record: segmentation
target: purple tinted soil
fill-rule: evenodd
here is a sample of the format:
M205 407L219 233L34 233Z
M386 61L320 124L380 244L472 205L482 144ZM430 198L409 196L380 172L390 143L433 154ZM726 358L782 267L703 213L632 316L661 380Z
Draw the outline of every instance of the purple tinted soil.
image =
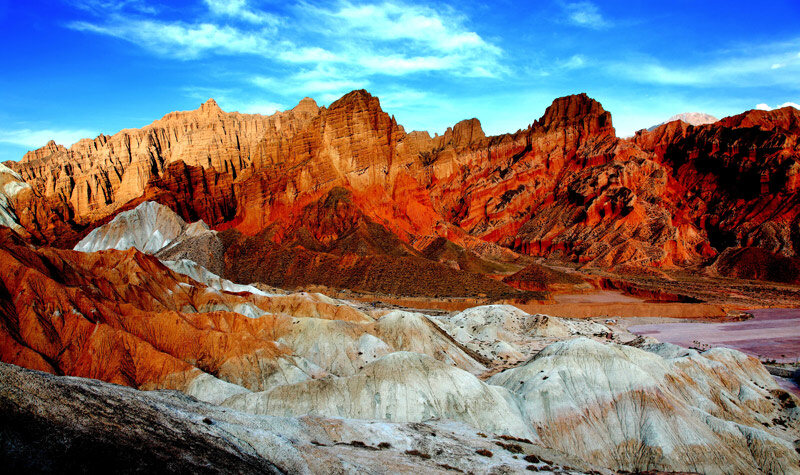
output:
M727 347L741 351L765 360L774 360L778 362L794 362L800 360L800 309L760 309L748 311L755 317L747 321L720 323L698 323L692 322L639 325L628 327L630 332L640 335L651 336L661 341L675 344L686 347L695 347L702 345Z

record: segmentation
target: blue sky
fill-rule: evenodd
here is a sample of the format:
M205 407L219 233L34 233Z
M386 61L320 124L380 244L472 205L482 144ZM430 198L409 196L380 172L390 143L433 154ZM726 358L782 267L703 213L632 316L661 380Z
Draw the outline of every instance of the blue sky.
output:
M381 98L383 108L407 128L439 132L461 119L478 116L488 134L522 129L539 117L554 97L586 91L612 113L618 135L624 136L681 112L700 111L723 117L757 107L776 107L786 103L800 103L800 4L797 0L745 1L592 1L580 0L417 2L398 0L377 1L209 0L173 1L147 0L0 0L0 161L20 158L25 151L43 145L50 137L67 146L80 138L145 125L173 110L191 110L213 96L224 110L268 113L293 107L305 95L325 106L351 89L364 88Z

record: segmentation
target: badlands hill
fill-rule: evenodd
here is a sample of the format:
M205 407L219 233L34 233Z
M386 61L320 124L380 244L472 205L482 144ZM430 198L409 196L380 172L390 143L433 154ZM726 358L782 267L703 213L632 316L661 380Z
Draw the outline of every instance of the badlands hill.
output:
M483 283L474 273L493 273L499 264L517 264L503 272L523 269L518 255L558 258L592 267L636 272L707 266L727 248L755 247L764 250L770 260L796 256L800 228L798 140L800 113L794 108L749 112L700 127L675 120L627 140L616 137L609 111L584 94L557 98L540 119L519 132L487 138L476 119L462 121L440 136L407 131L380 107L379 99L362 90L352 92L324 108L305 98L296 108L270 116L223 112L212 99L194 111L172 113L144 128L80 141L69 150L52 143L8 165L19 186L4 194L9 223L36 243L70 248L94 228L145 201L156 201L174 210L187 222L201 221L220 234L229 267L214 269L233 281L295 286L313 284L413 294L420 292L395 270L406 265L418 272L442 273L445 265L473 283L470 288L486 294L505 294L511 289ZM386 286L355 280L356 273L385 273L393 283ZM467 261L441 257L432 244L469 257ZM266 261L281 271L259 272L251 260ZM445 284L436 293L453 294Z
M316 294L261 291L250 286L224 291L225 281L185 259L180 266L131 249L85 252L32 247L7 228L0 237L0 259L5 270L0 279L0 360L18 366L0 365L0 424L7 463L20 469L119 468L151 455L179 472L193 466L241 466L243 471L320 472L344 466L364 470L449 470L563 470L580 473L607 468L632 471L661 470L713 473L794 472L800 465L795 443L800 437L796 397L780 389L758 360L732 350L714 349L700 353L615 331L599 323L528 314L508 305L482 306L446 315L372 309ZM181 391L146 393L68 376L105 381L142 390L164 389ZM120 457L80 459L99 447ZM122 426L121 433L108 438L109 430ZM23 371L20 366L54 375Z
M601 288L630 289L614 275L641 273L655 276L655 288L634 290L653 299L683 284L664 277L675 270L795 282L800 236L798 110L754 111L699 127L675 120L627 140L616 137L609 112L584 94L556 99L540 119L516 133L487 138L476 118L460 122L440 136L405 131L367 91L354 91L325 108L306 98L296 108L270 116L225 113L211 100L194 111L172 113L144 128L83 140L69 149L52 143L0 168L0 461L12 471L226 471L270 473L517 473L521 472L596 473L659 471L710 473L800 473L800 400L780 387L757 359L729 349L693 350L634 336L613 321L572 319L527 312L510 305L481 305L457 311L408 311L388 304L395 296L429 297L428 301L544 301L553 293ZM299 289L364 292L371 294L357 302ZM590 276L576 267L617 274Z

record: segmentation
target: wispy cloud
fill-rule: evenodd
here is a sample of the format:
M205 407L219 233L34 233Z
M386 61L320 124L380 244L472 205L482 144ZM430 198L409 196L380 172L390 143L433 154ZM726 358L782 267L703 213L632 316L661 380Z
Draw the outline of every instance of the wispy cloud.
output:
M590 1L581 1L579 2L567 3L563 6L567 17L567 21L572 24L578 26L595 29L602 29L610 26L610 22L604 18L597 5Z
M583 55L577 54L572 56L567 60L558 65L561 69L570 70L579 69L587 66L587 59Z
M156 14L160 10L155 6L143 0L68 0L68 3L77 8L97 14L103 14L116 13L124 11L128 11L146 14Z
M327 18L333 28L343 34L381 41L405 40L435 51L453 52L458 51L480 51L491 54L499 54L500 50L495 46L488 43L476 33L464 26L465 18L456 11L450 9L443 15L429 7L402 3L385 2L378 4L367 4L355 5L349 2L341 2L337 8L330 9L311 7L316 12Z
M177 22L169 23L147 19L141 20L114 15L106 24L95 24L88 22L75 22L68 24L72 29L116 37L134 43L159 54L186 59L193 59L210 52L217 54L261 54L269 48L270 42L259 34L246 32L230 26L219 26L210 23L188 24Z
M247 0L204 0L211 13L216 15L223 16L254 24L265 24L276 25L279 21L278 17L262 11L253 8L249 5Z
M775 107L772 107L765 103L756 104L755 109L767 111L778 109L786 107L792 107L800 110L800 105L796 103L792 102L786 102L782 104Z
M160 56L189 61L218 56L263 58L269 74L242 75L243 83L259 87L255 94L244 86L227 90L186 91L187 96L203 101L213 96L223 109L245 112L271 113L280 108L280 104L293 103L301 97L310 96L323 103L331 102L353 89L372 87L377 84L401 86L394 81L413 80L424 75L427 81L434 75L447 75L448 79L459 78L489 79L504 77L509 71L502 60L503 50L471 28L467 15L451 7L434 8L400 0L357 2L342 0L313 4L303 0L284 9L282 16L259 9L255 0L200 0L206 11L194 18L172 21L138 12L116 10L67 25L75 30L118 38L137 45ZM582 58L572 57L571 67L577 67ZM402 103L407 104L419 94L405 96ZM390 97L388 103L399 103Z
M452 74L470 77L489 77L501 74L506 70L498 61L503 51L468 28L466 17L451 9L445 9L444 15L429 7L393 1L371 4L354 4L348 1L340 1L324 7L299 2L295 7L296 17L279 17L257 9L244 0L203 0L212 19L201 22L165 21L138 15L128 15L118 10L94 21L79 21L68 24L71 29L120 38L162 55L189 60L212 54L236 55L249 54L262 56L278 63L299 64L337 64L349 67L347 72L363 77L376 74L399 76L424 72L446 71ZM234 25L211 21L220 17L241 20ZM314 22L304 22L299 17L312 17Z
M606 63L603 67L612 75L625 77L636 82L660 85L708 87L715 86L737 86L741 87L779 85L791 87L795 89L800 88L797 78L800 73L800 57L796 52L800 39L795 42L776 44L768 48L763 46L755 47L745 52L737 50L722 52L716 55L717 59L703 63L696 63L689 65L666 65L654 58L632 58L624 62L617 61Z
M324 93L335 91L349 91L366 87L369 83L366 81L357 81L345 79L329 77L323 73L317 77L302 73L297 75L292 76L289 81L285 81L263 76L257 76L251 79L251 82L258 87L268 90L274 90L281 87L286 92L305 94ZM286 90L286 82L291 83Z
M312 69L303 70L285 77L280 78L264 76L255 76L249 79L250 83L269 93L291 96L295 99L304 96L311 96L323 102L331 102L351 90L366 88L372 85L368 79L343 73L339 68L331 65L319 65Z
M36 130L25 128L26 129L4 130L0 130L0 142L26 147L33 149L41 147L47 144L51 139L57 143L68 147L81 139L95 137L100 134L97 131L88 129L40 129Z

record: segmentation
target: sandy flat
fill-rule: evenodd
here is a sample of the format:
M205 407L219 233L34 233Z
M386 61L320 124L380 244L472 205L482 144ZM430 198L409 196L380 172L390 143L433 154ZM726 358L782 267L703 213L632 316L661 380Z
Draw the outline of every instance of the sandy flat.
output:
M720 305L712 304L672 303L620 302L608 302L606 303L566 303L544 304L513 304L519 308L531 314L541 313L553 316L572 318L616 318L649 317L693 319L714 318L727 317L729 310Z
M627 295L621 292L611 291L597 291L593 292L570 294L558 294L553 297L556 303L632 303L636 302L641 303L645 300Z
M694 346L698 343L711 346L720 346L732 348L748 353L763 359L774 359L780 362L793 362L800 359L800 309L760 309L749 311L754 315L754 319L738 322L716 323L698 323L694 322L678 323L661 323L629 326L628 330L633 333L655 337L660 340L684 346Z

